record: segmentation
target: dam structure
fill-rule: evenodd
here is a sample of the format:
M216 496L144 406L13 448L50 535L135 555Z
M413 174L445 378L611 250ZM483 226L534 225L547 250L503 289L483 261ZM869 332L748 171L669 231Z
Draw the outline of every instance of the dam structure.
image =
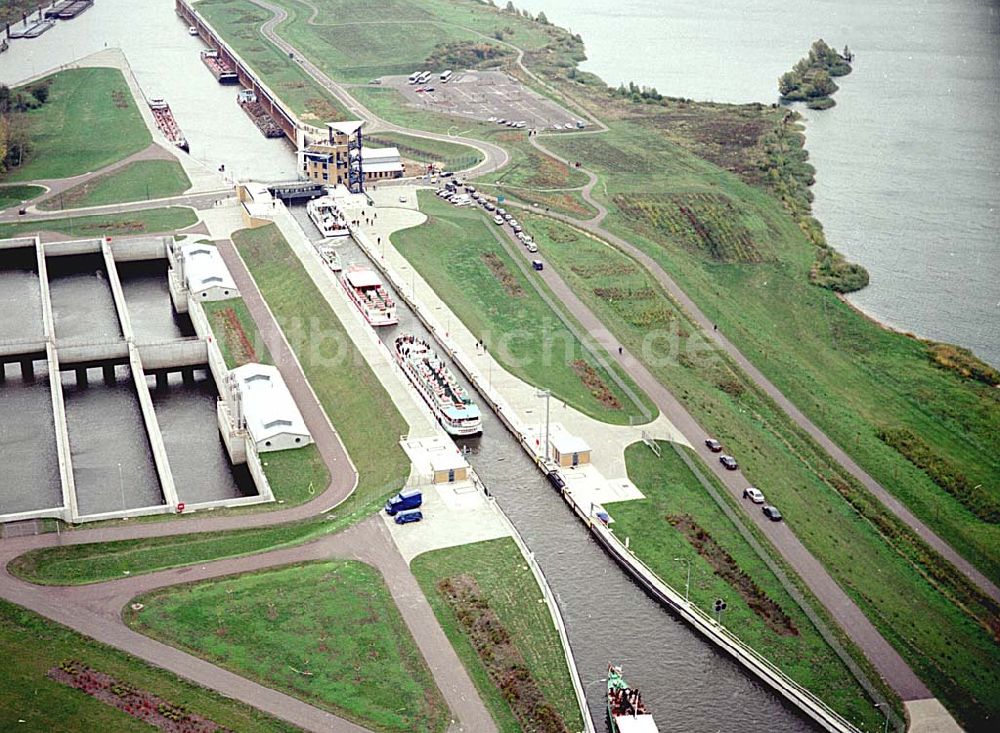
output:
M191 288L185 276L184 242L168 237L104 238L44 243L34 236L0 240L0 415L0 459L13 468L0 477L0 523L49 517L73 523L261 503L275 500L256 448L239 411L239 397L233 394L233 382L201 302L238 296L236 289ZM215 250L208 244L199 244L200 251Z

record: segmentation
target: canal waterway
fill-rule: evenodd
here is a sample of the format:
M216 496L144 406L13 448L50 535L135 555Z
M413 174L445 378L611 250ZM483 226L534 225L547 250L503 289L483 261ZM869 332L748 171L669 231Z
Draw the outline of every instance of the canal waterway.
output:
M0 340L9 340L14 341L44 338L41 302L41 293L38 276L36 252L34 248L17 248L3 251L0 255Z
M996 366L1000 364L1000 145L1000 9L994 0L842 0L836 3L825 0L747 0L736 4L722 0L519 0L516 4L582 35L589 59L582 66L612 85L630 81L655 87L665 95L723 102L777 102L777 80L820 36L839 49L848 44L856 56L853 74L840 80L834 109L816 113L799 107L806 119L808 149L816 172L814 211L833 246L871 272L871 286L849 297L851 302L886 324L930 338L965 345Z
M103 257L97 254L84 254L45 258L56 338L60 340L72 339L99 340L121 338L122 334Z
M88 386L77 383L75 371L61 373L74 477L80 515L89 515L163 504L164 500L152 456L135 386L128 367L115 367L116 381L112 384L104 383L101 369L89 370Z
M136 343L147 343L195 336L195 332L189 317L185 314L179 314L174 310L169 291L167 275L167 259L115 263L122 286Z
M542 476L528 456L489 409L483 409L483 436L457 442L468 449L468 460L531 548L559 602L594 721L602 731L606 720L603 679L609 662L623 663L629 681L642 689L644 698L664 729L706 733L724 730L813 731L815 726L771 691L651 599L618 568ZM387 287L398 306L399 325L376 330L388 349L400 334L415 334L427 340L442 355L428 332L391 287ZM352 239L336 246L343 265L372 264ZM290 207L297 221L315 242L321 238L302 206ZM469 394L477 394L454 365L450 367Z
M0 471L0 515L61 507L62 503L61 481L56 450L56 438L48 373L44 362L34 362L34 381L23 381L19 364L9 364L6 368L6 379L0 383L0 459L3 467Z
M286 180L297 177L296 159L291 146L282 139L266 139L236 103L237 86L221 86L200 60L200 51L205 47L199 39L188 35L187 26L176 16L172 0L99 0L91 9L70 21L57 23L53 29L36 39L12 40L8 51L0 55L0 79L12 86L25 79L107 48L119 47L123 50L138 83L148 98L164 98L170 105L175 118L190 144L191 156L215 170L224 163L227 171L243 179Z
M184 383L180 374L169 374L167 388L157 388L152 376L147 379L179 500L187 505L257 495L257 490L245 466L235 467L230 463L217 426L216 417L217 392L213 377L207 371L197 370L194 375L194 382Z

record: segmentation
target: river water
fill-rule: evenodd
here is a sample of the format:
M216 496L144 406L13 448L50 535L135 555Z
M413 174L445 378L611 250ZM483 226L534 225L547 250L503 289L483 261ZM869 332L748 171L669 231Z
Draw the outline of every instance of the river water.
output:
M457 441L469 449L468 460L531 548L558 600L593 718L600 731L604 730L606 716L603 681L610 660L624 664L628 680L642 689L643 697L664 730L696 732L768 730L776 733L816 730L811 722L680 621L654 602L617 567L551 487L492 411L483 409L483 436ZM377 333L389 349L399 334L415 334L434 344L432 337L391 287L387 289L398 305L398 326L378 328ZM336 247L344 267L371 262L351 239ZM321 237L308 218L302 206L290 209L305 231L317 242ZM471 396L477 393L453 365L451 369Z
M881 322L919 335L965 346L1000 367L1000 85L1000 11L995 0L745 0L739 3L710 0L516 0L516 7L545 12L549 20L583 35L589 59L583 66L612 85L630 81L653 86L666 95L724 102L777 101L777 80L820 36L839 49L847 44L856 55L853 74L841 80L835 108L820 113L800 108L807 120L807 146L817 170L814 209L832 245L870 270L872 284L849 300Z

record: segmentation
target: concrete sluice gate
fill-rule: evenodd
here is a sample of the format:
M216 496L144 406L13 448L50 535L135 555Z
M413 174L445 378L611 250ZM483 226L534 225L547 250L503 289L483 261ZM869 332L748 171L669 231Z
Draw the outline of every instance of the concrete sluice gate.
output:
M146 237L114 241L89 240L43 245L32 239L0 240L0 464L0 522L44 516L76 521L174 511L181 504L192 509L272 500L270 489L260 475L261 490L246 464L232 466L220 430L215 368L208 370L207 324L196 333L190 314L176 312L175 303L186 302L185 290L172 293L179 279L169 270L168 239Z

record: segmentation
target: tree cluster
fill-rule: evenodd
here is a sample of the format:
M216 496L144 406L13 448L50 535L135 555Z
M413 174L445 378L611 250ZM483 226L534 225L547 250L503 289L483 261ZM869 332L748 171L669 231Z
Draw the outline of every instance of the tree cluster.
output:
M6 85L0 85L0 175L21 164L30 151L30 137L25 112L40 107L47 101L49 94L49 84L47 80L22 89L12 90Z
M784 102L805 101L812 108L827 108L833 105L833 101L829 98L838 88L832 78L850 73L851 67L848 60L851 56L849 50L846 46L843 55L831 48L824 40L820 39L813 43L808 55L796 62L792 70L779 77L779 91Z
M665 97L657 91L655 87L641 86L637 85L634 81L630 81L627 85L623 83L614 91L618 96L631 99L637 102L661 102Z

